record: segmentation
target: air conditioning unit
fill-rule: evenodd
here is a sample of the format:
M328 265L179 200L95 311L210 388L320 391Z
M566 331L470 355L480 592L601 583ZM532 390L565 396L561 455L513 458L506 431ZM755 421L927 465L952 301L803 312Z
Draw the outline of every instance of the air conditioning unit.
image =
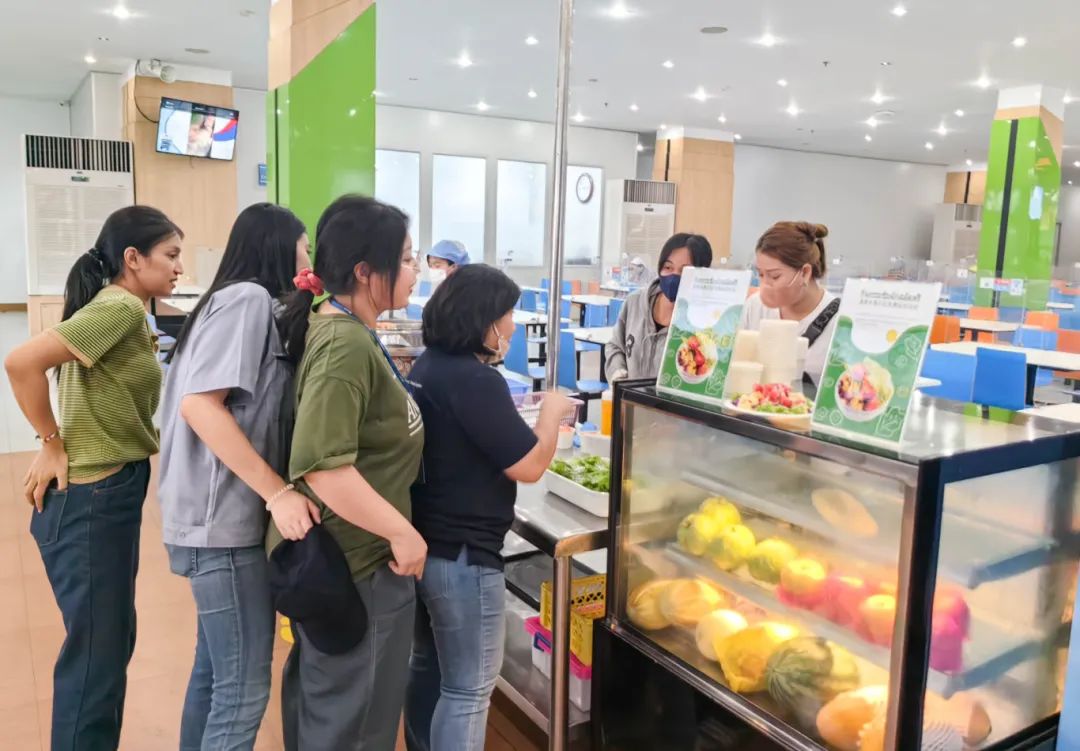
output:
M604 264L608 267L621 264L624 254L630 258L640 257L648 269L655 269L663 243L674 233L675 220L676 184L671 182L636 180L609 180L607 187L607 200L605 208L605 241Z
M969 257L977 257L980 243L982 206L974 204L957 204L948 203L938 205L935 209L933 231L931 243L931 258L936 265L955 265L962 259Z
M58 320L66 278L74 261L93 246L105 220L114 210L134 203L133 154L131 142L32 135L24 135L23 152L27 238L27 284L32 334Z

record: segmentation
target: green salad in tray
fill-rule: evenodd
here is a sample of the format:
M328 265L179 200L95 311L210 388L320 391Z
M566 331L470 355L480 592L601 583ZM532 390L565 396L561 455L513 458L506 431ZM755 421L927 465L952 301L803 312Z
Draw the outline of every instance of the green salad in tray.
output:
M592 491L607 493L610 487L610 463L608 459L596 456L583 456L569 460L555 459L550 466L550 470Z

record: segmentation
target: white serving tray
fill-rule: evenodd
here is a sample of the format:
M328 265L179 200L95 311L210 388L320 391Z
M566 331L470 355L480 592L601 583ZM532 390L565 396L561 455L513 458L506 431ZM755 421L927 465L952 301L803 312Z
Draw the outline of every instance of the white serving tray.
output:
M609 498L607 493L590 490L548 469L545 473L545 480L548 491L598 517L607 518L609 509Z

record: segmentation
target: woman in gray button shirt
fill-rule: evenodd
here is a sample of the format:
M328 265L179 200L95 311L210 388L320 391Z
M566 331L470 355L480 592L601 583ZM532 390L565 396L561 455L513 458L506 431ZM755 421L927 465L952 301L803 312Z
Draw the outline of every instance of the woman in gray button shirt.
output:
M301 539L319 518L317 508L282 477L286 470L292 374L275 321L282 297L293 289L293 277L309 265L305 226L287 209L262 202L245 209L235 221L216 277L178 336L167 374L162 411L160 486L163 534L173 572L190 580L199 616L195 660L183 708L180 751L214 748L252 749L269 698L274 622L264 544L268 509L279 531L288 539Z

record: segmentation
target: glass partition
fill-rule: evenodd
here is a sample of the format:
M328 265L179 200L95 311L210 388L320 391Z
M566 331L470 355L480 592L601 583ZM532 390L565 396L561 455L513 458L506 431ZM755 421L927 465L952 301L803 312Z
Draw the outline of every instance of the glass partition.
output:
M538 267L544 264L544 241L546 229L547 164L504 160L499 160L497 170L496 205L496 261L507 268L514 266Z
M414 246L419 249L420 238L419 233L424 220L421 214L420 153L376 148L375 198L398 207L409 216Z
M483 261L485 249L486 175L486 161L480 158L442 155L436 154L433 158L432 183L432 245L446 238L464 243L471 258L476 261Z

